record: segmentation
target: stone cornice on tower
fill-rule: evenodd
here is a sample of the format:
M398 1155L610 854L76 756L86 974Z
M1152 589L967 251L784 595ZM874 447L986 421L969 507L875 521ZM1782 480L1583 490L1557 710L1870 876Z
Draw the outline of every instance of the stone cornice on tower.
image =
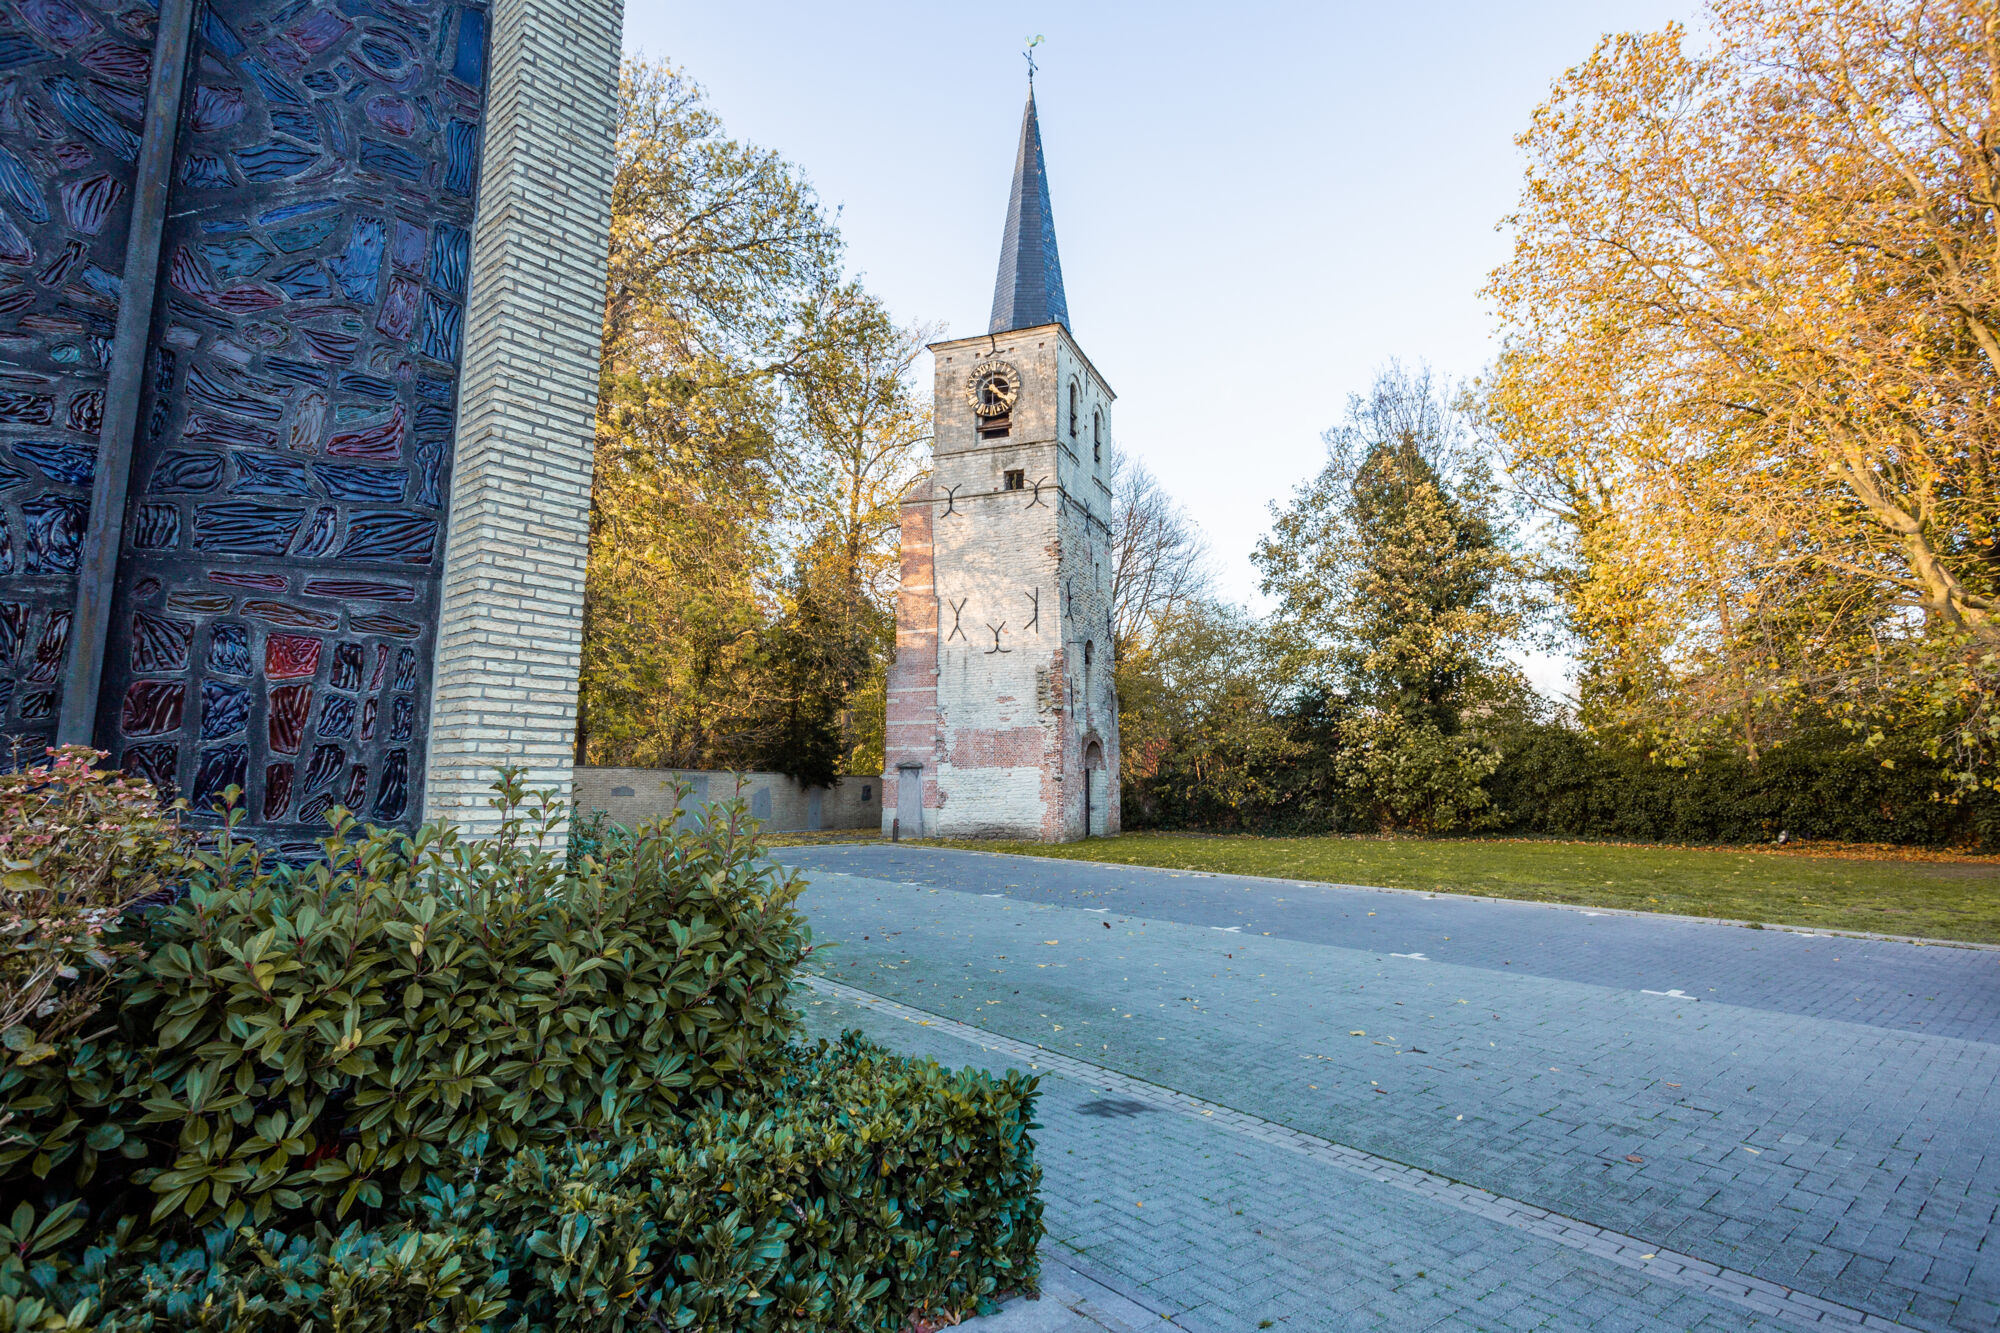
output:
M1013 338L1023 340L1045 328L1055 331L1094 379L1109 400L1115 400L1117 395L1081 347L1075 336L1066 323L1049 322L1039 326L1033 325L956 338L949 338L925 345L926 349L935 355L945 351L956 351L961 348L973 348L982 343L991 343L993 356L1005 356L1007 351L994 341L1002 332Z

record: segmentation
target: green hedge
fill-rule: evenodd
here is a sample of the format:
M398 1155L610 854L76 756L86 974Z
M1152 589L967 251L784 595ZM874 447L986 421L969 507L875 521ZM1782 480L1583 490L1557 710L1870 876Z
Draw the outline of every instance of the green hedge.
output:
M735 1110L708 1108L659 1132L521 1151L484 1187L452 1186L435 1177L398 1199L397 1217L368 1228L257 1231L218 1224L191 1241L148 1241L131 1225L66 1267L35 1252L34 1232L49 1222L24 1205L0 1240L13 1254L0 1260L0 1330L91 1328L107 1333L329 1329L368 1333L437 1328L515 1330L718 1329L762 1333L900 1333L914 1316L944 1321L979 1308L1004 1289L1034 1285L1042 1215L1031 1132L1035 1081L1016 1074L1000 1079L893 1056L851 1035L838 1045L788 1051L764 1101Z
M1482 783L1503 822L1492 832L1570 838L1730 844L1768 842L1783 832L1793 838L1943 847L2000 848L2000 790L1962 791L1947 768L1906 743L1869 746L1838 726L1807 729L1764 751L1756 764L1726 748L1671 766L1616 738L1601 739L1561 723L1504 719L1481 730L1480 741L1500 752L1501 765ZM1374 832L1377 825L1347 791L1335 769L1339 742L1333 706L1310 697L1282 721L1290 747L1278 763L1213 750L1164 752L1145 778L1127 777L1123 806L1127 828L1238 830L1269 835Z
M125 962L106 1004L110 1027L63 1043L54 1058L0 1058L0 1197L29 1200L0 1263L0 1328L55 1327L86 1297L92 1328L614 1328L653 1309L666 1327L891 1329L916 1310L959 1315L998 1288L1033 1285L1040 1217L1030 1136L1034 1084L896 1060L857 1041L811 1054L798 1049L789 982L812 941L795 901L804 884L764 856L740 807L688 826L613 831L598 851L565 864L550 836L556 808L524 813L517 775L502 784L504 829L491 840L337 827L322 861L299 869L271 863L229 835L172 868L184 895L125 923L143 957Z
M1705 843L1767 843L1783 832L1793 839L1850 841L1938 847L2000 845L2000 792L1961 792L1940 765L1906 746L1865 747L1846 731L1808 731L1765 751L1754 766L1735 750L1707 754L1688 764L1668 766L1625 744L1601 741L1556 723L1503 728L1493 737L1504 759L1486 785L1506 820L1502 831L1562 837Z

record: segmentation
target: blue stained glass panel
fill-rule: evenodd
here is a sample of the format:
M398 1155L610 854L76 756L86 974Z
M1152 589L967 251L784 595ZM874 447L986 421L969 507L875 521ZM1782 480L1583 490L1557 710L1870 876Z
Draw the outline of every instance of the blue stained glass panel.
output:
M231 783L250 787L244 828L280 848L310 845L334 803L406 825L421 809L427 707L474 218L490 20L485 5L454 0L414 7L349 0L211 0L205 7L165 235L159 315L171 335L156 355L134 475L134 518L126 533L106 697L122 700L124 752L202 807ZM73 291L95 265L115 279L124 238L115 209L86 251L63 248L79 232L17 228L34 265L69 264ZM64 414L92 414L90 404L25 386L0 405L0 416L56 441ZM0 504L82 493L8 452L26 481L0 489ZM18 507L7 510L17 546L53 559L59 521L35 534ZM96 139L76 178L105 175L129 192L129 168ZM77 71L76 91L113 120L128 95L104 93ZM101 184L76 193L78 216L105 217ZM24 155L20 166L53 218L54 198ZM109 344L110 320L89 331Z
M0 423L9 426L0 464L0 734L17 739L24 753L36 756L53 735L75 601L75 578L85 534L115 304L120 293L135 169L136 121L127 123L149 64L150 28L120 22L126 4L81 0L0 0L0 249L0 263L12 272L0 285L1 366ZM154 646L172 658L171 636Z
M247 688L213 680L204 680L202 684L202 714L200 735L203 740L220 740L243 733L247 730L251 706L251 695Z
M486 40L486 15L482 9L460 9L458 13L459 21L451 75L459 82L474 88L483 87Z
M210 646L207 669L213 673L243 676L250 674L252 668L247 627L239 623L222 622L214 624L210 632Z
M9 447L16 456L35 465L51 479L78 487L88 487L92 482L95 468L96 450L93 446L71 441L19 441Z

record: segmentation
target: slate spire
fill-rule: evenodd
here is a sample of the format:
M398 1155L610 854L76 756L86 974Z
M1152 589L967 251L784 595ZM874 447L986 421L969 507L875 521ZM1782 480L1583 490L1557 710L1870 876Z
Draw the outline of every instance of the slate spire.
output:
M1057 322L1069 325L1032 82L1023 120L996 281L989 332L999 333Z

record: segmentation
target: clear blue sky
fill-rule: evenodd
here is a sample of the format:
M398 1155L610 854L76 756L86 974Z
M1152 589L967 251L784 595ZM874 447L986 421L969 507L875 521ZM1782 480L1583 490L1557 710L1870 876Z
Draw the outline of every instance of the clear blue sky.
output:
M1512 141L1557 75L1586 55L1601 34L1695 19L1694 0L1557 0L1536 4L1105 4L673 3L628 7L627 50L671 59L702 83L732 133L778 151L802 167L841 218L853 265L903 320L943 321L957 335L985 328L1024 89L1023 39L1043 33L1037 91L1073 331L1116 390L1119 443L1141 455L1205 528L1227 594L1254 602L1250 551L1277 500L1319 466L1321 433L1386 358L1422 359L1453 376L1474 375L1493 353L1493 322L1477 291L1507 245L1496 225L1514 201L1522 165Z

